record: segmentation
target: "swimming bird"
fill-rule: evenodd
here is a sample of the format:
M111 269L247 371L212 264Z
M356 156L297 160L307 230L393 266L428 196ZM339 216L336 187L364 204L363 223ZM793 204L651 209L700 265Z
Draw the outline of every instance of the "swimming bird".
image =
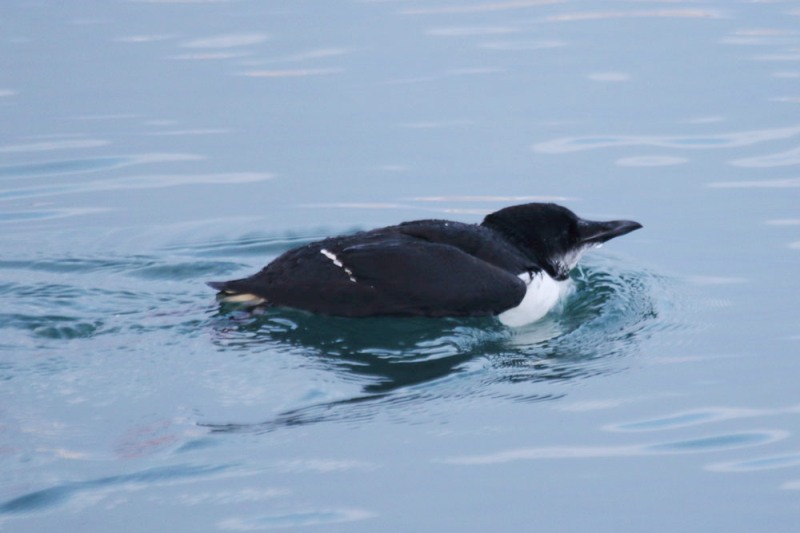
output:
M565 290L571 271L586 250L643 227L631 220L591 221L582 219L565 207L550 203L529 203L504 208L486 216L479 225L436 219L418 220L349 235L326 238L285 252L254 275L243 279L207 282L217 291L219 301L295 308L326 315L353 317L378 316L497 316L504 325L519 326L538 320L554 307Z

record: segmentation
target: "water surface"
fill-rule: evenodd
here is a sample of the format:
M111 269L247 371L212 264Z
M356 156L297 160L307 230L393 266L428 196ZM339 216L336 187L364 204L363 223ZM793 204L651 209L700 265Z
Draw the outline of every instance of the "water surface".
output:
M800 11L793 2L403 1L295 2L137 0L72 4L13 0L0 8L0 338L0 529L20 530L329 531L793 531L800 517L798 313L799 268ZM645 228L590 253L572 275L573 289L560 307L536 324L509 330L492 319L336 319L276 308L254 312L218 305L204 281L248 274L289 248L329 235L430 217L476 222L493 209L529 201L558 201L587 218L631 218Z

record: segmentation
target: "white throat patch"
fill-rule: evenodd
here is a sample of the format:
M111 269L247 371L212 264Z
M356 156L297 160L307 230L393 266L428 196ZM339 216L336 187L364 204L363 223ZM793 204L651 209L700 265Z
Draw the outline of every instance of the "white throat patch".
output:
M543 271L536 274L523 273L519 276L527 285L525 296L518 306L508 310L498 315L499 320L505 325L511 327L519 327L541 319L555 306L568 287L570 281L556 281Z
M560 261L566 268L566 272L569 272L574 269L585 252L591 249L601 247L602 243L589 244L573 249L562 257Z

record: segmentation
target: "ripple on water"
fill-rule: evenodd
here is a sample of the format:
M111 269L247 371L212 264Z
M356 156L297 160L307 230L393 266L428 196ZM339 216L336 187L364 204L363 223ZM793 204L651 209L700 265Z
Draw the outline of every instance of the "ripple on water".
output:
M565 41L543 41L505 40L499 41L488 42L478 45L481 48L500 51L525 51L547 49L564 47L568 45Z
M199 477L210 477L232 470L234 465L172 465L174 466L157 467L137 472L77 482L70 482L53 486L17 497L0 504L0 515L24 513L41 511L55 506L64 504L74 497L82 493L115 489L119 490L127 488L142 486L148 487L157 484L178 482Z
M766 168L775 167L794 166L800 164L800 147L786 151L772 154L753 157L738 159L731 161L732 165L744 167Z
M520 31L518 28L502 26L462 26L460 27L443 27L431 28L425 31L426 35L434 36L451 37L480 36L516 33Z
M14 153L35 152L59 150L72 150L104 146L110 144L110 141L97 139L64 139L60 140L53 140L11 145L6 145L0 146L0 153Z
M584 446L536 447L507 450L480 455L450 457L442 459L443 463L463 465L475 465L498 464L526 460L566 459L581 458L634 457L647 455L680 454L712 452L765 445L784 439L789 436L789 432L778 430L757 431L725 433L668 442L633 445L589 447Z
M217 524L220 529L239 531L254 531L266 529L298 527L359 521L377 516L375 513L361 509L347 508L322 508L320 509L305 509L289 512L252 516L234 517L222 520Z
M59 341L94 338L100 335L117 334L125 332L144 335L150 332L171 329L177 332L197 330L205 314L198 312L195 300L185 290L187 284L195 285L192 280L219 276L236 269L239 265L223 261L205 261L187 257L129 256L84 258L78 257L19 259L0 260L0 270L7 281L0 283L0 299L3 303L0 319L3 330L16 335L18 341L27 337L38 347L42 341ZM207 292L197 286L199 295Z
M560 2L562 0L514 0L512 1L488 2L484 3L440 6L428 7L414 7L401 10L399 13L405 15L429 15L452 14L488 13L492 12L514 10L526 9Z
M35 177L39 177L68 174L96 172L138 164L174 161L182 161L203 159L201 156L186 154L175 154L156 153L148 154L98 157L61 160L0 166L0 179Z
M547 16L544 20L552 22L567 22L593 20L603 20L623 18L679 18L704 19L721 18L725 16L721 11L710 9L637 9L635 10L580 11Z
M650 453L682 453L714 451L761 445L771 443L789 436L789 432L777 430L770 431L757 431L729 433L662 443L649 444L641 449Z
M108 212L110 208L85 207L87 208L60 208L40 209L10 210L0 213L0 223L13 223L61 218L94 214Z
M676 413L670 415L644 420L611 425L604 428L613 431L626 431L637 432L667 430L727 420L750 417L762 416L792 412L795 408L776 410L767 410L736 408L716 408L693 409L695 410Z
M258 182L272 179L274 175L267 173L222 173L218 174L188 174L146 175L55 185L24 187L13 189L9 189L0 194L0 200L92 192L149 189L158 189L179 186L205 184L223 184L227 185Z
M233 48L250 46L262 43L268 39L267 35L259 33L235 33L233 34L227 34L195 39L181 43L180 46L184 48L219 49Z
M683 157L667 156L656 156L637 156L621 158L616 161L617 166L630 167L653 167L679 165L687 163L689 160Z
M754 458L726 462L716 463L707 466L706 469L713 471L726 472L743 472L773 469L790 468L800 466L800 453L791 453L787 454L763 456Z
M727 148L751 145L763 142L794 137L800 134L800 126L780 128L715 134L716 135L599 135L561 138L535 144L533 150L540 153L561 154L594 149L630 146L650 146L664 148L697 149L710 149ZM796 157L790 153L791 157L779 157L781 161L787 158Z

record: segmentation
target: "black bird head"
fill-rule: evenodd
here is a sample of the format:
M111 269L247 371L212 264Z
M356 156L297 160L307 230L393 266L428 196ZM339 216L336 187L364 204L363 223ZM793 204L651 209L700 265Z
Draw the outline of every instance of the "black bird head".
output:
M481 224L501 233L518 247L548 273L554 279L565 280L578 261L583 252L591 247L598 246L611 239L628 233L642 227L639 223L627 220L619 220L600 222L585 220L580 218L567 208L551 203L530 203L505 208L487 215Z

